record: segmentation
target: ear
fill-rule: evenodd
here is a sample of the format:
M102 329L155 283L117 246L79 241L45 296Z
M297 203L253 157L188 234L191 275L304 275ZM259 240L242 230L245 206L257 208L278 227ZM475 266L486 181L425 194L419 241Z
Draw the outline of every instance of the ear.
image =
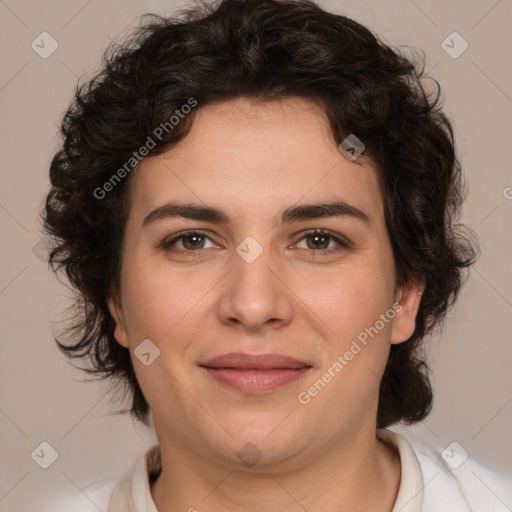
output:
M401 287L398 293L396 302L394 306L396 313L393 323L391 335L391 344L397 344L406 341L411 337L415 329L416 323L416 317L419 307L421 299L425 286L425 282L423 278L411 278L405 285Z
M119 344L125 347L129 347L128 346L125 323L120 300L117 293L112 293L107 300L108 306L110 313L114 320L116 325L114 333L114 337Z

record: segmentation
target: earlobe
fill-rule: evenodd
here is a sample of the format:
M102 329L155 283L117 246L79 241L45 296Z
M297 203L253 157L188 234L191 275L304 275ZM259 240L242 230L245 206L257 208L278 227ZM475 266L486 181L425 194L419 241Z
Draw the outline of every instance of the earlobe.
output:
M116 325L114 333L114 337L119 344L127 348L128 346L126 331L122 310L119 298L114 295L107 298L108 307L111 315Z
M396 314L393 323L391 338L391 344L397 344L406 341L411 337L414 332L416 325L416 318L425 286L425 280L412 279L401 288L397 297L395 310Z

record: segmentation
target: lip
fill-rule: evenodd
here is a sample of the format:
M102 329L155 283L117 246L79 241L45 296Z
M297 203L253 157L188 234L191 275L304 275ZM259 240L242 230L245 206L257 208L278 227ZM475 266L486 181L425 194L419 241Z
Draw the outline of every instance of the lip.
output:
M233 352L224 354L208 360L199 365L212 368L229 368L233 369L246 370L250 369L259 370L286 369L299 369L310 365L308 363L297 360L291 357L274 353L264 354L247 354L239 352Z
M228 353L206 361L200 364L212 377L220 383L243 392L255 394L271 391L298 379L308 371L312 366L296 359L278 354L260 354Z

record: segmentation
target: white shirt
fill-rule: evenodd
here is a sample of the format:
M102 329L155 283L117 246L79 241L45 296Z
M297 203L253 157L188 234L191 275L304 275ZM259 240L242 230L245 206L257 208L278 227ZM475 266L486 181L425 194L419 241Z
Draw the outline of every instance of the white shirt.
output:
M401 478L398 494L392 512L512 512L512 480L501 477L477 464L469 458L459 465L460 459L451 463L453 468L445 462L441 454L425 444L415 439L408 440L403 436L389 430L378 430L377 434L379 438L397 447L401 464ZM140 456L135 466L120 479L103 481L90 485L77 495L61 498L45 510L49 512L101 512L158 512L150 492L150 480L160 473L161 465L159 445L154 445ZM449 460L450 455L457 455L449 452L444 455Z

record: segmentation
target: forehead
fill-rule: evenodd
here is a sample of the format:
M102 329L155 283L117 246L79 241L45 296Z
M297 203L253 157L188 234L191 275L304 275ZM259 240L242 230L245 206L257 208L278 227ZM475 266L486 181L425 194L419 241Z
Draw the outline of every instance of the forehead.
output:
M206 203L236 212L251 210L261 216L300 202L315 203L342 200L363 210L370 216L378 216L383 212L377 173L369 158L362 156L352 163L343 155L334 139L326 116L321 106L309 100L298 98L260 102L243 97L198 108L189 134L175 146L159 156L146 158L135 171L132 194L132 207L146 211L172 200Z

